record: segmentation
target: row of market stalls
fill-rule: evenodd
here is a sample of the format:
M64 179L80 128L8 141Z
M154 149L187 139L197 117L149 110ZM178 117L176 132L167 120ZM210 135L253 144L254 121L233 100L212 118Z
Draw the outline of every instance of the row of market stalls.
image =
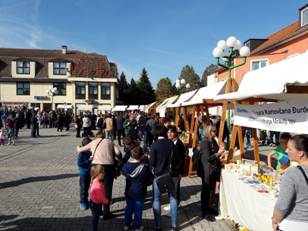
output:
M231 108L233 112L233 121L230 144L227 154L222 161L226 167L222 172L220 192L221 216L231 218L249 229L259 231L271 230L271 217L276 198L275 180L269 177L267 183L260 181L253 186L246 183L253 181L246 175L252 175L260 166L260 160L257 133L257 129L273 131L308 134L308 52L301 54L245 74L239 86L234 79L221 81L199 89L168 98L159 104L155 103L147 106L116 106L112 111L131 111L138 110L149 112L150 107L152 113L159 114L161 118L172 114L178 127L180 118L184 123L185 143L190 150L198 145L198 128L208 122L211 114L219 114L221 118L219 133L219 143L221 143L226 119L226 111ZM242 162L244 155L244 143L242 131L242 127L252 128L252 133L254 148L254 163ZM238 139L239 147L238 160L234 159L234 155L236 139ZM194 169L190 158L188 167L188 175L194 174ZM192 156L192 151L190 151L190 157ZM268 182L272 183L268 187Z
M117 112L134 111L139 111L151 114L151 113L155 113L155 108L156 102L153 102L153 103L146 105L117 105L113 108L112 109L113 112Z
M222 135L226 118L226 110L233 109L233 122L230 145L226 157L222 161L227 167L222 171L220 193L220 203L221 216L230 218L251 230L262 231L271 230L271 218L274 205L277 198L277 184L271 176L261 176L260 181L250 178L254 173L258 174L260 160L257 133L257 129L273 131L308 134L308 52L301 54L245 74L239 86L234 79L223 81L176 96L168 98L158 105L153 106L156 113L163 117L172 114L175 120L175 124L179 125L180 116L184 120L185 126L186 144L190 150L198 145L198 128L208 122L212 111L221 116L218 142L222 142ZM254 162L242 162L244 155L244 143L242 131L242 127L252 128ZM236 138L239 142L239 156L234 160ZM191 160L189 160L188 169L188 175L194 174L194 169ZM129 106L125 110L136 110L137 107ZM205 118L200 121L200 115ZM252 185L246 182L255 182Z

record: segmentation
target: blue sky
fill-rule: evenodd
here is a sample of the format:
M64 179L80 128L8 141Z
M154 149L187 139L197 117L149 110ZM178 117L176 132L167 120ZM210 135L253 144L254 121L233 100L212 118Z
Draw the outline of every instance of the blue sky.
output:
M147 69L154 88L161 77L168 77L174 82L178 77L182 68L186 64L192 65L200 76L208 64L216 62L212 56L212 51L218 40L234 35L242 41L252 38L263 38L290 24L298 19L298 9L308 2L301 0L260 0L256 1L242 0L223 0L219 1L201 0L64 0L0 0L0 47L45 48L59 49L62 44L68 45L69 49L74 49L105 54L112 61L117 63L119 71L124 71L128 78L138 79L143 67Z

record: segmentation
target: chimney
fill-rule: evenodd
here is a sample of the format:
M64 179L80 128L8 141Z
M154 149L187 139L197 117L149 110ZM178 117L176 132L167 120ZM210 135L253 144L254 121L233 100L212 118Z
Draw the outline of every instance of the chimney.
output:
M67 46L66 45L62 45L62 54L67 54Z

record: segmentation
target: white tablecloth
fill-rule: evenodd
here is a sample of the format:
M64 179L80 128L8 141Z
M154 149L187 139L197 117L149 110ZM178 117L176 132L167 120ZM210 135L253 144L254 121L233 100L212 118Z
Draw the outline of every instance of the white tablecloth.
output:
M226 170L222 170L220 190L220 215L224 218L229 218L235 221L249 229L255 231L272 231L272 226L271 219L276 199L267 194L258 192L253 188L247 184L241 181L235 173L229 172Z

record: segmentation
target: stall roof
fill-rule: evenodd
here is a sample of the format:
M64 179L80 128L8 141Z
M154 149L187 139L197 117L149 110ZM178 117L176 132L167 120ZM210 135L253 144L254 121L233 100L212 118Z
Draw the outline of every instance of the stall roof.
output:
M106 111L110 111L111 109L111 105L109 104L103 104L98 106L98 110Z
M252 98L260 98L282 100L289 99L289 97L294 97L295 95L286 93L307 93L308 85L308 52L289 58L279 62L275 63L263 68L246 73L243 78L237 92L226 94L218 95L214 100L242 100ZM299 86L303 87L306 89L297 90Z
M169 105L173 104L175 102L179 96L177 95L175 96L173 96L164 100L161 104L157 106L156 111L158 112L163 109L166 109L168 106Z
M126 110L130 111L139 110L139 106L137 105L129 105L127 109Z
M127 106L125 105L116 105L112 110L112 111L116 111L123 112L126 110Z
M143 111L147 113L148 113L149 109L153 107L156 103L157 102L153 102L153 103L146 105L145 104L143 109L145 109Z
M174 108L183 106L183 103L191 99L195 94L198 90L199 89L191 91L181 94L182 95L180 95L177 101L172 104L167 106L167 108Z
M225 92L225 88L226 82L225 80L210 85L205 87L200 88L192 98L182 104L182 106L189 106L193 105L202 104L203 102L203 100L212 100L219 94Z

